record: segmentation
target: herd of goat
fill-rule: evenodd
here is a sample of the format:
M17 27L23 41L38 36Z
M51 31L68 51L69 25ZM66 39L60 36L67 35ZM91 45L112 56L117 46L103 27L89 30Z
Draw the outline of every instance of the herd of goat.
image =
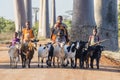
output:
M8 52L10 57L10 67L14 67L17 68L17 64L20 59L19 60L19 55L21 55L22 66L23 68L26 67L30 68L31 59L32 59L36 49L38 53L38 67L44 67L43 62L44 64L44 60L47 67L67 67L69 65L73 68L79 67L78 66L77 67L78 60L76 59L79 59L79 66L81 68L89 68L89 64L92 69L93 67L93 62L95 58L96 62L97 69L99 69L99 63L101 55L101 51L102 52L104 47L100 45L95 46L95 48L88 46L88 42L81 41L71 42L67 44L60 43L56 43L52 44L53 43L48 43L43 45L39 45L38 50L34 42L30 41L32 42L30 42L26 44L16 44L15 46L11 46Z

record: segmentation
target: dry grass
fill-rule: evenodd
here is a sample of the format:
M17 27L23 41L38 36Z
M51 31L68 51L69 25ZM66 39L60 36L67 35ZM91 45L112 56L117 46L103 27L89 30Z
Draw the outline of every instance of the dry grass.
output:
M0 36L0 41L7 41L12 39L14 33L1 33Z
M119 61L120 63L120 52L116 52L108 51L104 51L101 53L109 58L116 60L114 61Z

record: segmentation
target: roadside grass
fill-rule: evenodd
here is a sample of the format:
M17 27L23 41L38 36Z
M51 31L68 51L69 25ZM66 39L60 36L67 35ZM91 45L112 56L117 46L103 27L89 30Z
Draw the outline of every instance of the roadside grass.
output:
M13 36L14 33L12 32L10 33L0 33L0 43L3 44L8 44L11 40Z

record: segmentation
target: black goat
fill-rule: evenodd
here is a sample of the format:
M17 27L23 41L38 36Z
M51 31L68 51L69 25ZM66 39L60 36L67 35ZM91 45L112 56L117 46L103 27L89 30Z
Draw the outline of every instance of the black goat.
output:
M99 63L101 56L102 51L104 50L104 46L98 45L94 47L92 52L94 53L91 53L90 57L91 61L90 59L90 65L92 69L93 67L93 63L95 58L96 62L97 69L99 69Z

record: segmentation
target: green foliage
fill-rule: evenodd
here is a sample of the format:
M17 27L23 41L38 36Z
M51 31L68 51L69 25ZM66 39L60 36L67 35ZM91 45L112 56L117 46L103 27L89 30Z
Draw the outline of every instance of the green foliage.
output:
M37 37L38 33L39 22L37 22L33 25L33 29L35 37Z
M67 25L67 29L69 33L72 26L72 17L73 11L71 10L67 10L69 11L64 12L68 14L67 15L63 15L64 20L62 21Z
M15 31L15 25L13 21L5 19L6 18L0 17L0 33L6 33Z
M63 21L67 26L68 33L70 31L71 27L71 25L72 21L70 19L66 19Z

